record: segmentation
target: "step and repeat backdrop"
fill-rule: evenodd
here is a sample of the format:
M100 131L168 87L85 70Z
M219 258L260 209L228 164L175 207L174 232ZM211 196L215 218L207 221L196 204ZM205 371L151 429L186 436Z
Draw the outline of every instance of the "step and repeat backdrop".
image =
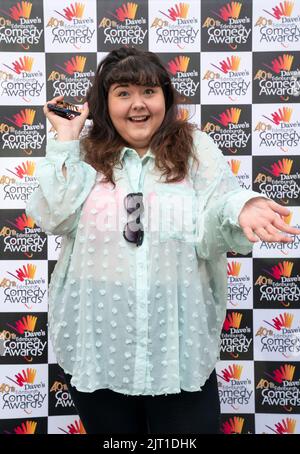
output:
M84 434L85 430L77 414L48 337L47 312L47 287L60 251L61 237L44 234L25 213L26 200L38 184L35 175L36 165L45 154L46 141L55 134L42 112L44 102L63 93L66 100L78 105L82 104L99 62L109 51L121 45L133 46L157 53L170 73L174 86L181 95L179 116L202 127L218 144L242 187L257 190L289 208L291 213L284 221L299 228L300 152L300 1L258 0L249 1L201 0L178 1L136 0L130 2L115 0L33 0L29 1L1 0L0 8L0 295L0 434ZM217 369L222 415L221 432L227 434L300 434L300 237L294 236L291 244L258 242L248 256L228 254L228 310L222 333L221 356Z

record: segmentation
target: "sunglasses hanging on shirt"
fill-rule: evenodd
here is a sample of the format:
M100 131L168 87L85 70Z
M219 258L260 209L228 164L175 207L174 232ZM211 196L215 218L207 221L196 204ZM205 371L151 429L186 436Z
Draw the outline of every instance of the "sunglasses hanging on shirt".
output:
M124 199L124 206L127 212L128 216L128 221L125 226L123 232L123 236L128 242L135 243L137 247L142 245L144 237L144 230L142 222L141 224L140 216L144 210L143 199L143 195L140 191L139 193L128 193Z

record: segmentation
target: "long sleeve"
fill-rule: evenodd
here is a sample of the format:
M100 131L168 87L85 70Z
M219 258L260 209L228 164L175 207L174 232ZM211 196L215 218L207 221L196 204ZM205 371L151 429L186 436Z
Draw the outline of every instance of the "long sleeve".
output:
M248 254L253 249L253 243L248 240L238 222L239 215L245 203L249 200L255 197L260 197L269 198L264 195L254 191L241 188L236 177L233 174L225 158L220 150L208 134L198 131L195 133L195 143L197 154L199 161L199 168L194 179L194 187L196 191L197 199L197 236L196 245L197 255L201 258L208 260L216 256L229 251L233 251L237 253Z
M38 226L46 233L58 235L70 234L77 226L79 219L81 210L81 206L90 192L95 182L97 172L94 168L82 160L79 140L61 142L51 139L47 142L46 156L37 163L36 175L39 185L29 198L25 210L27 215L33 218ZM67 179L63 174L62 169L64 163L67 169Z

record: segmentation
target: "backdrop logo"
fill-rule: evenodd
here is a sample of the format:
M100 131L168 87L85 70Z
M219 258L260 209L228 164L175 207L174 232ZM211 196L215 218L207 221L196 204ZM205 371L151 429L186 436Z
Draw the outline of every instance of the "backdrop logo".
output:
M45 361L44 353L46 350L47 342L45 329L37 329L38 318L37 316L29 315L24 316L20 319L18 319L13 323L9 323L7 319L7 313L5 322L4 320L5 330L5 335L3 345L3 351L1 357L1 361L9 362L10 361L16 362L18 360L30 362L39 360L40 361ZM45 313L38 316L41 319L45 319ZM8 331L9 327L12 331Z
M32 161L25 161L27 162L23 162L22 164L15 167L15 171L9 171L13 174L19 178L22 179L27 176L33 176L33 175L35 171L35 163Z
M47 401L46 400L47 394L45 391L45 385L42 381L38 382L37 379L37 370L33 368L27 368L19 372L13 378L5 377L14 384L8 391L2 394L2 409L7 411L9 415L14 414L14 417L27 413L27 414L44 407L45 411ZM7 385L6 389L9 388Z
M31 125L33 124L36 112L34 109L22 109L21 111L14 115L13 114L13 118L9 119L10 118L6 118L8 121L12 123L19 128L20 128L24 125Z
M279 200L285 204L289 204L296 205L299 199L300 189L299 181L300 175L299 171L293 171L293 165L297 158L283 158L276 161L272 158L265 158L265 163L270 165L262 165L258 167L262 170L257 172L254 180L254 185L259 188L259 192L265 194L270 198Z
M215 120L220 123L223 126L227 127L231 125L233 126L238 124L241 112L241 108L236 108L230 107L232 108L227 109L218 116L220 117Z
M63 433L68 434L86 434L86 432L82 423L81 420L75 420L74 422L68 425L67 424L67 429L61 428L59 428Z
M266 12L276 19L278 20L282 17L290 17L292 13L294 5L294 2L286 1L282 2L278 3L280 4L272 8L272 13L271 13L267 10L263 10Z
M259 363L256 373L257 379L257 384L256 386L257 394L256 398L257 402L257 408L259 412L267 413L271 412L275 413L279 413L283 411L290 412L298 412L300 400L300 381L296 377L296 364L281 364L280 366L274 367L272 363L267 366L271 373L262 370L266 367L266 364ZM261 377L262 373L270 379L269 381Z
M231 170L234 175L237 176L238 172L239 172L240 166L241 161L239 160L237 160L231 159L228 163Z
M43 78L43 74L41 71L33 72L35 58L25 55L10 63L10 65L2 63L4 64L2 65L10 71L7 78L1 81L1 96L14 97L20 97L27 102L31 102L33 97L34 98L41 96L41 93L44 86Z
M13 272L8 271L6 272L9 278L5 276L1 279L0 286L4 289L3 293L4 293L2 300L4 305L10 304L12 308L18 304L22 305L22 309L27 308L25 309L31 310L42 303L45 299L47 291L46 286L46 280L42 277L36 277L37 266L29 263L17 269Z
M240 57L232 55L231 57L227 57L227 59L219 62L219 67L213 64L211 65L213 66L217 68L217 69L225 74L229 73L229 71L232 77L238 70L240 65Z
M199 126L199 122L198 118L196 114L196 106L191 104L187 104L183 105L178 105L177 114L177 119L184 121L188 121L190 122L194 121L193 125L194 123L198 128Z
M291 328L294 315L290 314L285 312L284 314L280 314L279 316L272 319L272 323L265 321L265 323L273 327L275 330L280 331L284 328Z
M99 23L100 37L103 37L101 44L106 46L127 45L147 45L146 36L148 32L147 25L147 21L142 12L148 13L145 11L145 7L134 2L124 2L119 7L115 8L111 11L107 11L107 16L101 17ZM111 16L114 19L110 19Z
M14 326L7 324L10 327L19 334L24 334L25 331L32 332L34 331L36 325L37 319L37 317L36 317L28 315L22 318L22 320L18 320Z
M232 19L238 19L240 15L242 4L239 2L231 2L219 8L219 14L217 14L223 21L228 22Z
M285 364L285 365L280 367L280 368L273 371L272 375L266 373L266 375L270 377L274 381L279 384L283 384L285 382L292 382L294 376L295 370L295 366Z
M86 11L85 4L78 2L68 2L66 7L56 10L52 10L52 14L55 13L55 17L51 16L48 20L46 25L47 35L47 41L53 45L60 46L60 47L67 46L71 48L79 49L92 44L96 38L95 33L95 18L90 15ZM51 15L50 10L48 15Z
M285 124L284 127L290 122L293 110L292 108L284 107L282 108L278 108L278 110L271 114L271 119L265 116L267 119L276 125Z
M155 44L163 45L170 44L174 44L181 49L196 42L199 32L199 22L198 18L189 16L190 8L190 4L188 3L181 2L173 4L170 8L164 10L160 10L161 18L155 17L151 24L151 29L153 29L155 33L154 37L155 41Z
M34 384L37 371L35 370L37 369L30 368L26 368L28 369L22 371L22 372L15 375L15 379L9 379L12 381L18 386L21 388L30 388L30 384Z
M298 130L300 123L298 119L292 120L293 108L284 106L283 106L267 115L261 115L267 121L259 121L255 127L254 132L258 134L260 147L269 147L270 151L274 147L279 147L283 152L287 152L289 147L298 147L300 140L300 136Z
M184 55L180 55L168 61L167 68L171 75L172 84L179 93L185 97L194 97L199 87L200 83L198 79L199 75L198 71L194 69L189 70L189 67L191 58Z
M14 221L7 220L8 224L12 226L13 228L4 225L1 230L2 241L4 242L3 252L7 254L14 255L15 258L26 256L27 258L31 258L34 253L38 254L43 252L45 247L47 238L39 235L41 232L41 227L35 227L35 221L24 213L14 219Z
M277 177L281 175L290 175L291 169L293 164L293 160L284 158L282 160L278 160L276 163L272 164L271 168L269 169L263 168L266 170L274 176Z
M257 68L254 68L254 81L253 85L255 102L260 97L262 98L257 102L270 102L274 99L275 101L279 99L283 101L289 101L292 96L297 96L300 89L300 69L293 69L293 64L296 64L295 55L287 53L273 57L268 53L255 53L254 58Z
M227 369L223 369L222 372L222 376L218 375L221 379L228 383L232 380L236 381L240 380L241 375L243 368L243 366L239 366L235 364L232 364L234 365L228 367Z
M223 329L226 331L228 331L232 328L238 329L240 326L242 318L242 314L237 312L233 312L233 313L228 314L224 322Z
M41 41L41 37L43 32L42 23L42 6L36 5L39 14L35 17L31 17L32 13L32 2L26 1L20 1L22 2L17 2L11 7L7 9L0 8L0 13L4 14L4 17L0 17L0 42L6 51L20 46L23 50L28 50L32 47L35 47L35 50L43 50Z
M5 66L17 74L25 73L31 73L33 64L34 62L34 58L26 56L20 58L14 62L12 62L12 67L7 66L9 65L3 65Z
M217 64L211 63L211 66L217 69L217 71L207 69L202 80L207 81L208 87L208 91L207 95L220 96L226 96L233 101L238 96L243 96L247 95L250 85L250 81L245 80L250 77L250 72L246 69L239 71L242 57L235 55L231 55Z
M280 56L271 61L271 66L265 63L265 66L269 69L270 69L277 74L278 74L282 71L287 71L287 72L291 70L292 64L294 57L294 56L287 54L282 55L284 56Z
M59 66L61 65L56 65L57 67L61 69L69 75L71 76L75 75L75 77L78 76L80 77L84 71L86 61L86 57L80 56L75 56L70 59L65 62L64 63L64 67Z
M259 290L258 294L256 294L255 300L264 303L280 302L285 307L289 307L292 303L300 301L300 290L299 286L300 280L300 276L296 274L297 275L292 276L292 272L294 263L289 261L280 261L269 268L263 268L257 277L254 284L254 288L258 288Z
M90 88L93 79L95 75L94 66L96 62L93 60L97 57L91 54L79 55L73 55L67 58L61 54L51 54L49 57L49 64L47 65L49 69L47 78L48 94L49 98L61 95L75 100L75 103L80 103L84 98L88 89Z
M34 228L35 223L33 219L25 214L22 215L15 219L15 222L8 221L9 223L15 227L20 231L22 231L25 233L30 233ZM35 230L39 231L40 230L39 228L35 229Z
M221 432L225 434L241 434L243 429L245 419L241 417L234 416L228 420L223 423L221 428Z
M14 277L21 282L26 282L27 278L28 279L30 283L34 278L36 273L36 265L31 264L27 264L27 266L23 264L23 268L19 268L16 270L16 274Z
M3 186L3 200L11 202L17 201L21 201L26 202L28 198L36 188L39 185L34 175L35 173L36 164L32 161L25 161L20 164L13 169L6 169L8 173L0 178L0 182L2 182ZM12 179L9 175L13 175Z
M231 1L220 6L218 10L214 10L208 5L203 6L204 11L203 12L204 18L202 26L202 40L205 41L205 50L217 49L221 50L229 48L235 50L239 47L245 49L249 47L250 42L249 38L251 31L250 24L252 19L245 13L242 18L241 13L244 8L241 2L235 2ZM207 7L210 11L205 11Z
M186 19L188 16L189 6L190 8L189 4L181 2L182 3L176 4L174 6L168 9L168 13L167 13L160 11L160 13L167 17L170 20L175 22L179 19Z
M13 6L10 8L8 13L0 8L1 13L2 12L3 12L14 20L17 21L21 21L21 18L29 19L31 14L32 7L32 3L28 1L23 1L17 3Z
M300 349L300 326L292 326L294 318L293 314L285 312L273 318L272 321L268 320L264 320L264 325L259 328L256 334L259 338L259 345L258 347L260 351L265 354L281 354L286 357L299 355Z
M251 189L250 179L250 175L246 172L241 173L243 172L240 171L241 161L236 159L232 159L228 161L229 166L232 172L237 178L241 187L247 189Z
M208 133L223 151L228 154L234 154L244 152L251 152L251 126L250 128L251 117L250 106L232 107L227 108L222 105L206 106L202 115L202 131Z
M126 22L127 19L131 20L135 19L138 8L138 4L132 2L124 4L120 7L115 10L115 14L112 15L117 18L120 22Z
M281 262L280 262L275 266L271 268L271 272L269 274L274 278L278 280L279 280L283 277L286 278L290 278L292 273L293 265L295 265L291 262L285 261ZM289 281L289 279L284 279L284 282Z
M221 374L217 374L220 380L218 381L220 401L221 405L228 405L235 410L238 410L242 406L248 405L251 397L254 392L247 388L253 383L247 378L243 379L242 374L243 370L243 366L233 363L226 368L222 369Z
M261 44L265 46L275 43L281 44L285 48L289 47L292 43L299 43L300 31L298 24L300 19L299 15L292 17L294 6L294 2L288 1L281 2L278 2L272 9L263 9L263 12L266 13L266 18L264 15L259 17L255 23L255 27L258 27L259 33L258 39Z
M37 108L26 108L16 111L15 107L6 106L2 117L4 121L1 125L0 130L1 146L2 150L6 150L12 152L16 150L24 150L26 154L31 155L33 150L41 150L46 138L44 120L41 116L41 108L39 108L39 112L37 116Z
M34 434L36 433L37 423L38 422L27 420L18 426L13 429L13 432L18 435L25 435Z
M74 2L76 3L72 3L67 7L63 9L63 14L57 11L54 11L58 14L62 16L65 20L71 21L75 18L80 19L83 17L85 6L83 3Z
M55 409L67 409L71 408L74 409L74 405L67 386L66 383L62 383L61 381L56 380L53 384L50 389L50 393L54 395L55 403L54 405Z
M186 76L187 69L189 64L190 58L186 56L179 56L168 62L168 68L170 72L173 76L178 75L183 76L181 75Z
M246 275L240 275L242 264L241 262L234 261L230 261L227 265L228 294L228 302L233 306L235 306L242 301L246 301L249 296L251 290L250 281L250 277Z
M25 57L20 57L19 60L12 62L12 68L7 65L4 64L6 67L17 74L26 73L30 73L32 69L32 67L34 60L32 57L28 57L24 56Z
M276 423L274 428L266 425L266 427L276 434L281 434L279 435L286 434L293 434L295 433L297 421L294 419L290 418L286 418L279 421L281 422Z
M252 342L252 331L249 326L251 323L250 319L246 321L244 316L245 323L242 325L243 313L239 312L228 311L226 318L223 325L223 330L221 336L221 345L220 349L221 355L221 359L229 359L233 358L237 360L238 358L243 359L251 359L252 356L250 350L249 352ZM248 311L245 311L245 315Z
M183 121L188 121L190 117L190 113L188 109L185 107L180 107L179 109L178 107L177 119Z

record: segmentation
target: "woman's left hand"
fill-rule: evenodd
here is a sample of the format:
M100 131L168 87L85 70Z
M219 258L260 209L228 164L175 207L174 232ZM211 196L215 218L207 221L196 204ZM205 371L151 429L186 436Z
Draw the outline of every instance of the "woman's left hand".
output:
M252 242L262 241L271 242L281 242L285 243L293 241L292 238L282 234L281 231L295 235L300 234L300 229L291 227L284 222L281 216L287 216L290 214L290 210L272 200L257 196L246 202L238 217L238 221L246 237Z

